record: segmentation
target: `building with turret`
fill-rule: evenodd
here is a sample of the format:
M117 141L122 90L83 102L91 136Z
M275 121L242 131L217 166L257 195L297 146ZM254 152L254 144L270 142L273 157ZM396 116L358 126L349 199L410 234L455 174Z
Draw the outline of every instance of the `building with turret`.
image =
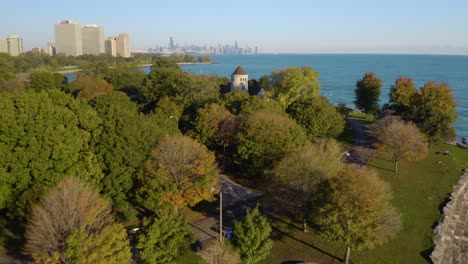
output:
M250 95L254 96L261 97L265 96L265 92L263 88L259 86L249 86L248 81L248 75L245 71L241 66L238 66L234 71L231 76L231 81L229 84L225 85L221 85L221 93L234 92L238 91L247 93Z
M241 66L238 66L232 74L231 77L231 92L237 91L241 91L248 92L248 75Z

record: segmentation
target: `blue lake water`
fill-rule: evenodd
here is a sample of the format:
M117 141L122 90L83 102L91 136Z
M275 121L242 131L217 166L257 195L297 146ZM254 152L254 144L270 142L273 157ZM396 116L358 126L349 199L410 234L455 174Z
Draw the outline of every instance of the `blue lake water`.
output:
M412 78L418 88L422 87L427 81L446 82L452 88L455 100L458 104L457 109L458 119L455 124L457 135L468 137L468 56L420 55L375 55L353 54L292 54L270 55L247 55L243 56L235 55L212 55L213 60L218 64L190 65L183 65L182 69L198 74L212 74L228 78L238 65L242 66L250 78L258 78L276 69L293 66L310 66L320 74L319 80L321 84L321 94L329 99L333 104L344 103L349 107L354 108L354 92L356 81L364 76L364 72L373 72L382 79L383 85L381 99L381 104L387 103L390 87L398 76L404 76ZM149 72L150 67L143 67L144 72ZM70 81L75 77L71 76Z
M404 76L412 78L416 86L420 89L427 81L446 82L452 88L455 100L458 104L457 109L458 119L455 124L457 135L468 137L468 56L418 55L394 55L332 54L322 54L296 55L286 54L284 55L211 56L219 64L201 65L191 65L181 66L184 70L200 74L212 74L229 77L237 65L241 65L251 78L257 78L269 73L273 70L291 66L310 66L320 74L319 80L321 84L321 94L329 98L332 103L337 104L343 101L348 106L354 108L354 92L356 81L364 76L364 72L373 72L382 79L383 85L381 99L381 105L388 102L390 87L398 76Z

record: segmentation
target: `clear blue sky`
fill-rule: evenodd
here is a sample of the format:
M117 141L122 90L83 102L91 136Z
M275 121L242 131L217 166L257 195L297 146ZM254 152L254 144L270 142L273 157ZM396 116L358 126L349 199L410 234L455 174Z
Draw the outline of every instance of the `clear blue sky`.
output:
M89 24L99 24L104 28L106 36L126 32L130 34L132 49L141 49L153 47L157 45L167 46L170 36L174 36L175 43L200 44L234 43L236 39L240 46L259 46L260 52L319 53L425 53L448 54L468 54L468 0L343 0L291 0L287 1L273 0L215 0L199 0L195 1L169 0L162 1L156 0L76 0L72 1L30 0L18 0L0 2L0 38L13 33L22 36L25 48L29 49L35 46L44 46L47 41L54 39L54 24L64 19L74 20L82 25Z

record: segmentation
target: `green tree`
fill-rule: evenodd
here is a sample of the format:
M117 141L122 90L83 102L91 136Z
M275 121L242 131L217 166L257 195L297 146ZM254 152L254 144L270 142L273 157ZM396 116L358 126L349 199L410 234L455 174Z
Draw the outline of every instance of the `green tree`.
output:
M379 100L381 92L382 82L374 73L366 73L362 79L358 80L356 84L355 95L355 100L354 102L357 108L368 114L375 114L379 109Z
M79 172L88 180L99 186L103 175L96 158L90 146L92 137L97 133L101 121L96 112L89 106L74 99L70 96L58 90L55 89L38 93L31 91L19 93L10 93L2 95L0 99L0 156L0 210L3 210L1 216L5 218L16 227L20 226L30 206L30 202L37 200L47 187L55 185L65 175L73 175Z
M421 89L419 94L416 95L411 105L410 110L403 114L406 119L414 122L431 141L452 140L455 138L454 129L452 125L457 120L456 107L456 103L453 97L452 91L448 85L444 83L439 84L431 81L425 84Z
M418 93L416 89L412 79L404 77L398 77L394 85L392 85L390 93L390 102L395 110L399 112L403 112L408 110L412 103L414 96Z
M391 153L394 166L394 172L398 174L398 162L403 159L414 160L423 159L428 150L428 145L425 136L421 133L416 125L411 122L406 123L395 117L387 116L377 121L374 125L373 130L378 142L378 146L381 150L385 150Z
M194 122L194 130L188 132L191 136L199 140L199 141L207 146L214 146L218 140L217 135L220 128L220 124L226 119L235 117L223 106L218 104L212 103L198 110L197 116Z
M18 92L26 90L25 85L25 84L21 78L17 77L12 77L12 78L5 80L0 80L0 92L2 92L2 91L11 93L12 92ZM1 72L1 68L0 70Z
M248 212L244 219L235 222L233 230L233 243L237 249L238 249L243 263L250 264L258 263L265 259L269 254L273 244L270 238L271 232L272 230L266 218L261 215L257 207L250 212Z
M281 184L287 187L284 191L282 190L278 192L278 199L282 201L290 209L297 209L302 212L304 224L304 231L307 232L307 204L316 190L318 185L325 180L336 176L343 167L341 149L340 145L334 141L324 141L312 144L307 144L298 150L287 155L283 158L273 170L273 174L280 180Z
M103 188L102 193L114 199L114 206L121 212L125 212L128 207L128 199L129 193L133 186L136 172L140 170L151 151L151 149L155 147L159 140L169 134L173 134L178 132L176 125L168 118L159 118L151 116L146 116L138 112L138 106L133 102L131 102L129 97L119 91L109 94L97 97L90 103L97 112L103 121L101 126L102 132L97 136L92 139L93 147L100 164L105 175L102 184Z
M391 190L388 184L380 179L375 172L352 165L348 165L339 175L321 184L312 202L314 210L311 216L313 222L317 227L320 234L332 241L338 241L344 243L346 247L346 252L345 263L349 263L350 250L356 250L369 249L384 242L398 232L400 224L399 217L392 208L390 204L391 196Z
M37 91L45 90L56 89L56 82L55 77L53 73L42 71L35 71L30 74L30 83L28 88Z
M111 203L101 197L97 191L74 178L66 178L58 183L56 188L51 189L32 210L32 214L26 230L26 244L23 251L32 256L38 263L50 263L57 259L62 263L96 263L103 260L107 263L117 263L128 262L131 257L129 243L126 236L126 231L123 225L115 223L111 211Z
M268 77L268 82L262 81L262 84L269 84L263 88L272 91L273 98L277 99L283 106L287 107L292 102L299 98L305 97L316 96L319 94L320 88L320 84L318 80L319 74L310 67L304 67L300 68L296 67L291 67L272 72Z
M205 146L186 136L176 135L167 137L160 141L157 147L152 151L143 171L139 176L140 182L140 186L137 195L137 201L147 209L155 211L161 203L167 202L177 209L188 205L193 206L202 200L208 200L212 199L211 187L215 186L218 174L213 153L209 152Z
M291 117L307 131L309 138L314 138L319 137L323 138L330 137L336 137L343 132L345 125L344 117L338 112L334 106L330 104L326 98L317 96L318 97L312 97L299 99L291 103L288 107L286 111Z
M246 119L240 126L236 139L237 153L241 163L242 168L253 173L261 173L265 170L273 168L277 162L283 158L287 154L295 150L306 142L306 135L302 128L291 119L285 116L269 112L260 111L249 115Z
M177 214L170 210L164 210L154 217L147 219L143 222L143 226L141 230L136 247L140 252L140 256L143 261L150 264L155 263L168 263L175 260L190 249L190 244L194 242L194 237L188 225L182 216Z

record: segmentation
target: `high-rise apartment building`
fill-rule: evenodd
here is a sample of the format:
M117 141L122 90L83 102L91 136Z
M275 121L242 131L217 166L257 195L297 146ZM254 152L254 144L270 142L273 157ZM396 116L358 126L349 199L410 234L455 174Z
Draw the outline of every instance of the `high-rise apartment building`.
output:
M116 37L110 37L105 40L105 53L114 57L118 56L117 55L116 44Z
M73 22L69 20L64 20L59 24L55 24L55 41L56 53L63 53L67 55L78 56L83 54L82 37L82 32L79 24Z
M51 41L50 40L47 44L47 45L44 50L44 53L49 54L47 55L54 56L56 54L55 43Z
M127 33L122 33L124 34L119 34L116 38L115 36L116 46L116 50L117 56L128 57L130 57L131 54L130 49L130 44L129 37Z
M18 56L19 54L23 53L23 43L22 38L16 35L11 35L6 38L7 46L8 53L12 56Z
M0 39L0 53L8 53L7 40L5 39Z
M83 28L81 33L82 35L82 42L83 54L100 55L98 54L105 53L104 38L104 32L103 28L98 26L94 24L90 25L87 25Z

